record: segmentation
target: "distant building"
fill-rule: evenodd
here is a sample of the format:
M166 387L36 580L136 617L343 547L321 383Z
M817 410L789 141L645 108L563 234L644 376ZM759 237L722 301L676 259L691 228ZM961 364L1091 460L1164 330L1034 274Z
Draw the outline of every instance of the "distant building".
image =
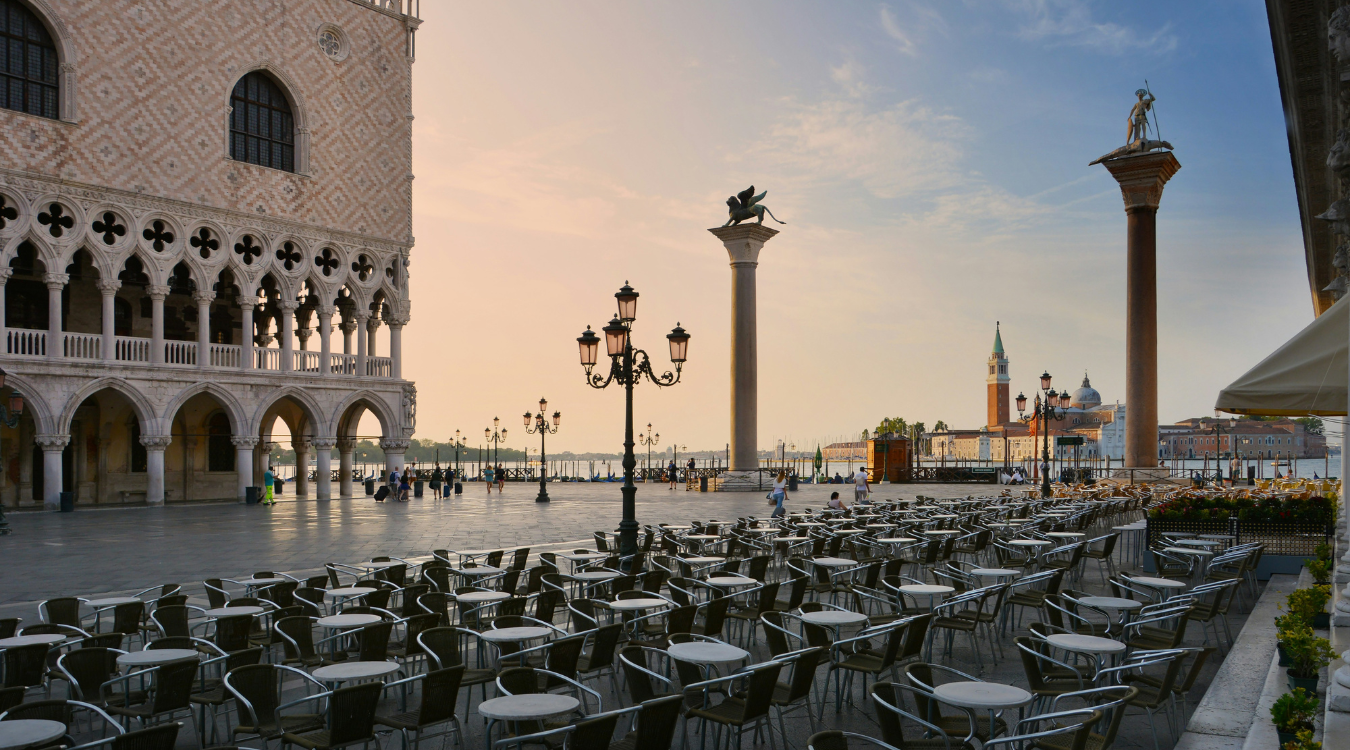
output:
M825 461L867 460L867 443L862 441L844 442L832 443L822 448L822 456Z
M1287 418L1271 421L1201 418L1193 418L1160 428L1161 458L1196 458L1215 457L1216 449L1221 456L1236 456L1240 458L1278 458L1283 457L1322 458L1328 455L1325 436L1309 432L1304 425ZM1217 436L1215 429L1216 422L1219 428Z

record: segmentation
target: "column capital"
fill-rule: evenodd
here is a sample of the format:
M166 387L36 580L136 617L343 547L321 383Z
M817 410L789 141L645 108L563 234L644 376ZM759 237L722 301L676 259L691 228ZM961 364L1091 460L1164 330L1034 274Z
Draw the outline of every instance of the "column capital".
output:
M0 266L0 286L3 286L12 275L13 273L13 269L7 266Z
M292 449L298 454L303 454L308 453L313 443L310 439L306 438L297 440L292 438Z
M338 444L338 439L333 437L315 437L310 440L312 444L316 449L323 450L325 449L330 450Z
M193 293L193 298L197 303L199 305L207 305L214 301L216 294L212 291L198 291Z
M282 299L278 301L278 306L282 311L293 312L301 307L300 303L294 299Z
M1119 157L1101 162L1119 184L1127 212L1142 208L1156 210L1159 206L1164 186L1180 168L1180 164L1171 151L1156 151L1130 156Z
M153 285L147 286L147 294L153 300L163 301L170 294L170 287L167 285Z
M168 447L172 441L172 436L162 435L142 435L139 439L140 443L148 450L154 450L161 451Z
M69 444L71 436L68 434L39 434L34 436L34 442L41 447L43 451L51 451L62 450Z
M347 318L342 320L339 326L340 330L346 333L351 333L357 330L358 326L358 322L354 319Z
M759 253L765 243L779 233L779 231L760 224L743 224L734 226L727 226L709 229L712 234L722 241L729 255L731 265L757 265Z
M48 289L61 289L69 282L70 274L60 273L46 273L43 278Z
M99 290L106 296L110 296L116 293L123 284L119 279L99 279L96 283Z
M236 301L237 303L242 309L251 310L258 306L258 302L256 297L239 296Z
M403 453L410 447L411 441L407 439L382 439L378 442L381 449L387 452Z
M247 448L252 449L257 447L261 439L256 436L231 436L231 443L237 448Z
M346 453L352 453L358 441L354 438L338 438L336 441L336 445L341 452Z
M336 305L331 303L325 304L316 304L313 308L314 312L322 319L327 318L331 319L331 317L337 310Z
M366 322L366 329L372 331L377 330L381 324L381 320L379 316L375 315L370 315Z

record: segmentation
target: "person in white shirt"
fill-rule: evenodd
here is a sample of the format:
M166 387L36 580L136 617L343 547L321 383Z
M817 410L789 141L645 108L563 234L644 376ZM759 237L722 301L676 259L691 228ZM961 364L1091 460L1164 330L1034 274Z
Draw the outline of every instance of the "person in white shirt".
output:
M855 485L855 503L866 503L868 495L870 490L867 471L865 467L860 467L853 477Z
M776 501L776 506L771 517L775 518L782 517L785 513L785 509L784 505L786 497L787 476L785 471L780 470L774 482L771 497Z
M847 510L848 508L847 504L841 499L838 492L832 492L829 500L827 504L827 508L838 510Z

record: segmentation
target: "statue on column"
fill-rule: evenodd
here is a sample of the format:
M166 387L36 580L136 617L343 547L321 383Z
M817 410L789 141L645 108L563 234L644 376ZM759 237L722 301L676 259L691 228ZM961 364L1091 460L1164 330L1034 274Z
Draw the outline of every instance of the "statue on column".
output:
M1116 149L1090 162L1089 166L1119 157L1148 152L1160 149L1172 150L1173 146L1169 142L1162 140L1152 140L1148 139L1149 116L1156 98L1147 87L1135 92L1137 100L1132 106L1128 120L1126 145ZM1156 136L1158 132L1155 112L1153 127Z
M729 208L729 219L723 226L737 225L742 221L758 217L758 224L763 224L765 212L776 222L785 225L786 223L778 220L766 206L760 205L760 201L767 195L767 190L758 195L754 194L754 185L726 200Z

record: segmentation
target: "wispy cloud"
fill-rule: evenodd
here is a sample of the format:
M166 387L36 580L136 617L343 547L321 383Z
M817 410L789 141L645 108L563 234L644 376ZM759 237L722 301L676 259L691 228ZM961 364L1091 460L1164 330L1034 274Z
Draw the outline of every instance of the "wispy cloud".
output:
M907 2L903 7L904 20L900 19L891 5L883 4L879 6L879 19L883 31L896 42L896 49L903 54L916 57L919 51L916 39L935 33L946 34L948 30L945 20L935 8L915 2Z
M863 97L875 92L876 88L864 80L865 68L859 63L853 60L849 60L838 66L831 68L831 78L845 90L851 97Z
M1015 10L1025 15L1029 20L1018 29L1018 34L1024 39L1052 44L1089 48L1116 55L1139 51L1158 53L1170 52L1178 46L1178 40L1168 22L1155 30L1142 32L1133 28L1115 23L1095 20L1085 0L1004 0Z
M896 49L905 55L917 56L917 47L908 33L901 28L891 8L886 5L882 5L879 10L880 22L885 33L897 43Z

